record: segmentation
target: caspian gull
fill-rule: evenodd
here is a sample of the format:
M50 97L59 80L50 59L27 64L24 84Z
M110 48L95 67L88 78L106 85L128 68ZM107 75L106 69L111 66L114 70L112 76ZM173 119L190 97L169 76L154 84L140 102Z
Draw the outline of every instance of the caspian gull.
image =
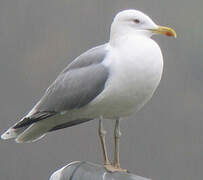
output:
M176 36L175 31L170 28L156 25L148 16L141 12L136 10L125 10L118 13L115 17L111 26L110 39L108 43L92 48L78 57L64 69L46 91L43 96L30 112L17 123L6 131L0 138L5 139L14 138L18 143L25 142L31 142L39 139L49 132L75 125L94 119L99 118L99 132L104 158L106 168L111 171L122 171L119 162L119 139L120 135L119 122L119 118L127 116L137 112L152 96L158 85L161 79L163 67L163 59L161 51L157 43L150 37L155 34L163 34L169 36ZM105 132L102 126L102 118L116 120L115 127L115 156L113 165L110 163L107 156L105 142Z

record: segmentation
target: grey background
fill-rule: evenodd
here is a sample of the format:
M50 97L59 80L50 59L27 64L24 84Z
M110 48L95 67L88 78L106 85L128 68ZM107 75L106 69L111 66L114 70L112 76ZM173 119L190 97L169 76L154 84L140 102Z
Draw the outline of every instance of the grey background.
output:
M202 117L203 103L203 98L202 94L203 88L202 78L203 74L203 23L202 0L155 0L151 1L145 0L44 0L0 0L0 7L0 120L0 133L12 125L31 109L41 96L50 83L55 79L57 75L72 59L93 46L101 44L107 41L109 37L109 28L115 13L123 9L134 8L144 11L158 24L171 26L176 30L178 35L177 39L160 36L154 37L160 45L164 54L165 64L164 74L159 87L152 99L137 115L121 123L123 135L121 141L121 166L134 173L157 180L200 180L203 176L203 121ZM47 179L53 171L74 160L86 160L96 163L102 163L102 159L97 134L97 120L84 124L49 134L45 138L38 142L30 144L17 144L12 141L0 141L0 180L42 180ZM113 121L107 121L105 125L108 131L108 148L112 155L112 135Z

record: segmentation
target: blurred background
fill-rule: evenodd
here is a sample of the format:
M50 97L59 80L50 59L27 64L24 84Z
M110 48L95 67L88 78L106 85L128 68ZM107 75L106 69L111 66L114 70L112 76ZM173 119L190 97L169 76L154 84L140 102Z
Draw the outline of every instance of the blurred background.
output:
M123 168L127 168L130 172L156 180L200 180L203 176L203 93L203 14L202 10L203 0L155 0L151 1L145 0L15 0L0 0L0 7L0 126L1 133L27 113L39 99L50 84L61 70L78 55L90 48L108 41L111 22L115 14L121 10L132 8L141 10L150 16L157 24L170 26L174 28L178 35L177 39L160 36L154 37L161 47L164 55L165 65L163 77L159 87L152 99L135 117L131 117L121 124L123 135L121 139L121 164ZM0 141L0 180L41 180L48 179L52 172L68 163L75 160L88 161L103 164L97 134L98 121L92 121L87 123L76 126L49 134L40 141L29 144L17 144L12 141ZM108 149L111 155L113 151L113 142L112 135L113 121L106 121L105 127L108 131Z

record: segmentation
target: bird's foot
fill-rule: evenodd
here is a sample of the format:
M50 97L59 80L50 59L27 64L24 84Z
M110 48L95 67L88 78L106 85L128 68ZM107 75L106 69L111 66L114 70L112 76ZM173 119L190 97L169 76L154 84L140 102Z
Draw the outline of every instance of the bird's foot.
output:
M120 166L114 166L110 164L105 164L104 166L107 171L112 172L129 172L125 169L120 168Z

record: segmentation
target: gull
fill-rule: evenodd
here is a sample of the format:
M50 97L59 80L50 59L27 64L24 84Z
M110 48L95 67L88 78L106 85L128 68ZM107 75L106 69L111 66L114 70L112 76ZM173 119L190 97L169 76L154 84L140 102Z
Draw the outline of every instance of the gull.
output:
M55 81L51 84L42 97L29 113L13 126L6 131L1 137L3 139L10 139L14 138L16 142L20 143L25 142L32 142L40 139L49 132L73 126L90 120L99 119L99 124L98 133L100 138L104 161L104 165L106 169L112 172L117 171L127 171L120 167L119 156L119 140L121 135L120 128L120 119L127 116L134 114L143 107L152 96L156 89L161 79L163 68L163 57L159 46L151 37L155 34L160 34L177 37L175 31L171 28L157 25L145 14L137 10L132 9L119 12L115 17L111 25L109 42L105 44L95 47L87 51L78 57L67 66L58 76ZM114 138L115 145L114 150L114 161L112 164L108 159L105 141L105 131L102 124L103 119L115 119Z

